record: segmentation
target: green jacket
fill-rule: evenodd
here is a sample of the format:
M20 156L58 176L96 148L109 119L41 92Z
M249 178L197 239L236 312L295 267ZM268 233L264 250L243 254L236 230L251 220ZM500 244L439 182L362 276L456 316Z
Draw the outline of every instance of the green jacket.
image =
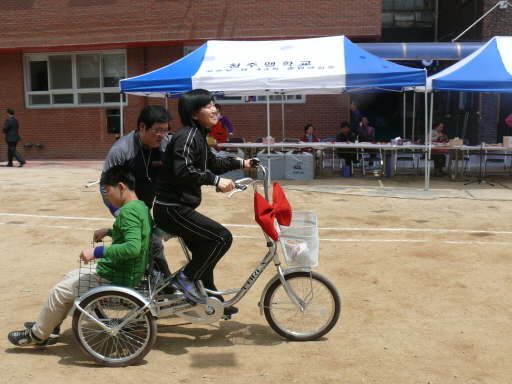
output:
M108 236L112 237L112 245L95 248L94 256L100 258L96 271L102 278L106 279L112 283L125 286L132 288L138 285L145 271L149 259L152 235L153 222L149 210L143 201L139 200L135 200L127 203L123 206L114 223L113 228L108 230Z

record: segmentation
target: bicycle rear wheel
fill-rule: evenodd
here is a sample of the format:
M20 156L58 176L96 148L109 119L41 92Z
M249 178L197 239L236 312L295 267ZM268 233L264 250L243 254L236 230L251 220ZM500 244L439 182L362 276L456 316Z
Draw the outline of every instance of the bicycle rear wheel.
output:
M77 309L74 314L72 324L73 332L81 350L92 360L103 366L126 366L137 362L149 353L155 341L157 332L156 321L150 311L146 310L135 317L131 318L144 304L141 300L127 293L112 291L104 291L92 295L84 300L80 305L85 311L87 315ZM115 334L102 328L94 319L106 325L111 331L128 318L131 319Z
M296 341L307 341L316 339L328 333L335 325L339 318L341 310L341 300L335 287L326 277L314 272L295 272L285 275L285 279L297 296L299 301L299 305L290 299L283 286L280 279L276 280L268 289L264 298L264 312L269 325L280 335L288 339Z

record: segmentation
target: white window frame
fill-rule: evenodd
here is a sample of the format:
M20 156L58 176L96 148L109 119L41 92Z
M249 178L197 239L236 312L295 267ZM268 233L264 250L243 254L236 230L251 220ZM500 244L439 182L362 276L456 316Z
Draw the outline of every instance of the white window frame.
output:
M121 99L119 86L115 87L104 87L103 84L104 71L103 66L103 55L114 54L124 54L124 67L125 71L123 79L127 78L127 57L126 50L121 49L119 50L102 50L80 51L61 52L31 53L24 54L23 60L24 68L24 81L25 103L27 109L56 108L81 108L100 107L104 106L108 107L119 106ZM100 54L100 87L96 88L77 88L77 63L76 56L81 54ZM51 70L49 64L51 56L71 56L72 74L72 88L66 89L51 89ZM48 63L48 90L44 91L30 91L30 83L31 79L30 64L32 58L38 58ZM79 103L79 95L89 93L101 93L101 102L97 103ZM54 103L54 95L61 94L73 94L73 103ZM41 104L31 105L30 98L37 95L48 96L50 100L48 104ZM117 94L117 100L114 102L105 102L105 94ZM123 105L128 105L127 99L126 95L123 95Z

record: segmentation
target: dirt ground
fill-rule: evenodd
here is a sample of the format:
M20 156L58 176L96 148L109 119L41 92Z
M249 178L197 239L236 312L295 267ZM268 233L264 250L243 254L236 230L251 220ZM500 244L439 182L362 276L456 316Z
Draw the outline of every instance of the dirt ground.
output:
M512 227L510 220L512 191L477 183L467 187L460 183L435 180L434 190L482 189L488 192L486 199L467 197L422 199L394 197L392 189L382 196L360 195L358 188L411 188L411 197L421 195L422 179L413 176L381 181L374 179L326 177L310 182L283 181L285 188L293 185L355 187L345 193L327 193L284 188L294 210L313 210L319 218L320 262L315 270L330 279L338 288L343 304L340 320L334 329L323 338L312 342L289 342L274 333L256 307L263 288L276 271L269 267L238 306L241 310L233 319L208 326L177 325L174 319L159 319L157 340L151 352L138 365L117 369L100 367L88 361L78 348L67 318L58 342L44 349L14 347L6 340L8 332L22 329L24 321L34 321L50 289L67 272L76 267L79 251L90 246L93 230L110 226L113 220L101 201L97 186L84 187L99 178L101 162L29 161L24 168L1 168L0 236L2 267L0 271L0 349L4 351L0 362L2 383L164 383L510 383L512 375L512 321L510 255ZM224 290L236 288L243 284L267 250L260 231L253 220L252 193L239 193L230 200L205 186L201 210L228 227L235 236L234 246L216 268L217 285ZM167 257L173 271L185 262L175 239L165 243Z

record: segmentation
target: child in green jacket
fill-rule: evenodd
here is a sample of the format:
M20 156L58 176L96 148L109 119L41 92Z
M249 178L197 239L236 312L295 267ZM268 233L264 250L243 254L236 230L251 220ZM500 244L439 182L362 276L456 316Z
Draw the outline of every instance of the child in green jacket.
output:
M106 284L105 280L114 284L127 286L132 288L138 285L143 275L149 256L153 223L149 210L143 201L138 200L134 191L135 179L128 169L121 165L115 165L103 173L101 184L106 186L108 202L117 207L122 207L115 221L112 229L101 229L94 232L94 241L99 242L107 235L112 237L112 244L83 250L78 257L86 264L99 258L99 261L84 273L83 268L75 270L66 275L62 281L54 286L35 323L31 322L25 323L26 330L9 333L8 338L11 343L17 346L46 346L50 337L58 337L60 330L60 326L73 306L74 301L78 294L79 280L87 280L90 288Z

